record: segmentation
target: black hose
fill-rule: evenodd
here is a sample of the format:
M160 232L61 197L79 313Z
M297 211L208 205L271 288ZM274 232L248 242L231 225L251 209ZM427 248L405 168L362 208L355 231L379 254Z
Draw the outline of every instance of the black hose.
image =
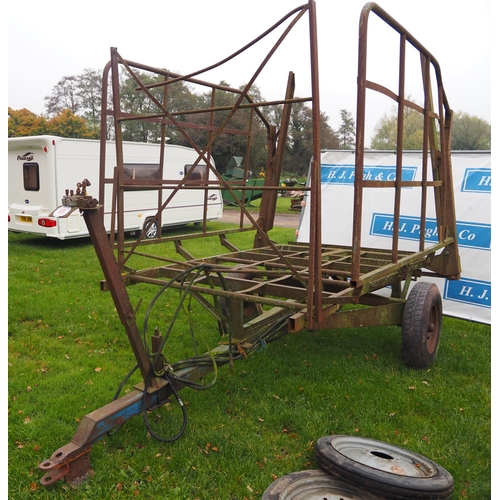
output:
M213 387L217 378L217 367L228 363L232 365L233 361L245 357L235 348L233 349L231 331L229 327L228 331L229 339L229 348L227 354L212 355L209 351L208 355L196 356L176 363L171 366L172 371L167 370L160 374L170 383L174 396L182 411L183 419L180 431L173 438L167 438L160 436L152 429L148 419L146 406L148 393L144 390L142 412L145 425L149 433L156 439L163 442L171 442L180 438L186 429L187 423L187 411L179 395L174 383L178 383L196 390L205 390ZM191 298L190 291L192 285L201 273L213 269L210 265L202 264L193 267L182 272L167 282L155 295L149 305L144 318L143 340L145 348L149 353L146 338L149 319L153 306L166 289L177 281L181 281L180 299L176 309L165 333L162 337L162 342L154 356L150 356L152 360L151 368L145 380L145 387L149 387L152 376L161 376L153 371L153 367L157 365L166 342L169 336L187 297ZM288 318L283 318L282 320L272 325L244 351L249 354L284 336L288 332L284 327ZM215 374L214 379L208 384L201 384L175 375L176 370L208 365L213 365ZM123 386L137 368L137 365L127 376L120 386L115 399L121 391ZM227 289L224 277L222 273L215 271L219 276L223 289ZM194 344L195 354L197 350L192 324L190 320L190 329ZM184 286L187 276L194 273L189 282L184 289ZM190 314L191 306L188 302L188 314ZM216 300L216 306L220 305Z
M147 415L147 409L144 404L147 396L146 390L143 395L143 411L142 409L143 418L146 428L152 437L162 442L171 442L175 441L181 437L185 430L187 425L187 412L185 406L178 393L172 381L166 372L164 376L170 384L174 395L182 411L183 419L182 425L180 430L177 435L171 438L166 438L159 435L151 428ZM150 375L148 375L148 383L150 380Z

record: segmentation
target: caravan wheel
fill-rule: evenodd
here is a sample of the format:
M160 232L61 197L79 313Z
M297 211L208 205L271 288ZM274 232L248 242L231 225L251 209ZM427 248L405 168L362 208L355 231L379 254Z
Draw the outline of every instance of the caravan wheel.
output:
M156 221L153 221L150 226L149 223L154 219L150 218L147 218L144 224L145 236L145 237L149 239L153 239L157 237L158 233L158 225Z

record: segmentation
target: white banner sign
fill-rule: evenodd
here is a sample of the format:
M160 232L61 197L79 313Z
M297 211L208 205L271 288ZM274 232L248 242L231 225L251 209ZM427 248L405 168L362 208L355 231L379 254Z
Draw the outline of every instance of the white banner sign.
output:
M457 232L462 269L461 280L436 279L436 283L442 293L444 314L485 323L491 323L491 152L452 152L452 167L455 190L455 201ZM354 191L354 151L327 151L322 153L321 165L322 243L327 244L352 246L352 234ZM391 249L394 220L394 190L366 187L363 191L362 247ZM421 188L410 187L402 189L399 231L400 250L417 252L420 235L420 208ZM395 167L396 155L391 151L365 151L364 175L367 180L390 180L395 178ZM403 157L403 180L421 180L422 152L404 152ZM425 229L425 241L430 244L438 242L433 193L429 188ZM300 221L297 242L309 242L310 215L307 191Z

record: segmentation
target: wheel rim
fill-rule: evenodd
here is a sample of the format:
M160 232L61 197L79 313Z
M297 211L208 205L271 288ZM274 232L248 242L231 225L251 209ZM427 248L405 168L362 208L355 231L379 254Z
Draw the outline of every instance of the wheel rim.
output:
M428 353L432 354L436 348L439 336L440 326L440 317L438 307L434 304L430 312L428 325L427 326L427 335L426 344Z
M287 485L280 493L279 500L322 500L326 499L339 500L363 500L374 499L375 497L369 493L364 492L358 488L347 483L336 480L332 477L318 475L318 476L312 479L310 478L298 479Z
M149 227L144 235L148 238L155 238L157 235L157 225L154 221ZM147 221L145 225L147 226L149 223L149 221Z
M382 442L373 440L358 438L351 436L340 436L331 439L331 445L340 453L351 460L375 469L406 477L431 477L437 474L437 470L434 464L419 455L415 454L410 451Z
M361 489L355 486L335 478L326 472L319 470L310 470L293 473L282 477L275 481L264 493L263 500L271 499L282 500L375 500L380 500L380 498L372 493Z

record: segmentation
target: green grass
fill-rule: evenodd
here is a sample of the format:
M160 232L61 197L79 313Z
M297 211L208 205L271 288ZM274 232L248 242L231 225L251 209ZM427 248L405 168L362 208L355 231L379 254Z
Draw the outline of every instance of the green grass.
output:
M490 499L490 414L490 326L444 317L440 350L434 366L423 372L407 368L400 358L399 327L327 330L290 334L266 346L247 359L218 369L216 385L208 391L182 390L181 395L187 407L188 421L185 433L174 443L161 443L148 436L141 415L130 420L117 433L95 444L89 456L96 475L78 486L61 481L48 488L41 486L38 465L62 446L70 442L83 416L111 401L118 386L136 361L109 294L98 291L102 272L89 239L61 242L29 235L9 234L8 333L8 499L116 499L120 498L215 499L259 499L273 479L298 470L315 468L314 441L327 434L348 434L382 440L427 456L447 469L455 479L455 499ZM191 340L185 317L181 318L170 337L166 354L173 362L191 353ZM176 434L183 420L175 405L150 416L156 431L167 437ZM206 341L213 348L220 339L215 322L201 315L196 317L200 350ZM151 324L167 325L177 300L176 293L167 293L160 299ZM140 284L128 289L134 307L142 300L137 314L140 319L156 290ZM273 229L273 240L285 242L293 239L294 229ZM250 233L239 235L238 245L252 245ZM209 243L198 251L211 253ZM225 227L222 223L213 223L215 228Z

